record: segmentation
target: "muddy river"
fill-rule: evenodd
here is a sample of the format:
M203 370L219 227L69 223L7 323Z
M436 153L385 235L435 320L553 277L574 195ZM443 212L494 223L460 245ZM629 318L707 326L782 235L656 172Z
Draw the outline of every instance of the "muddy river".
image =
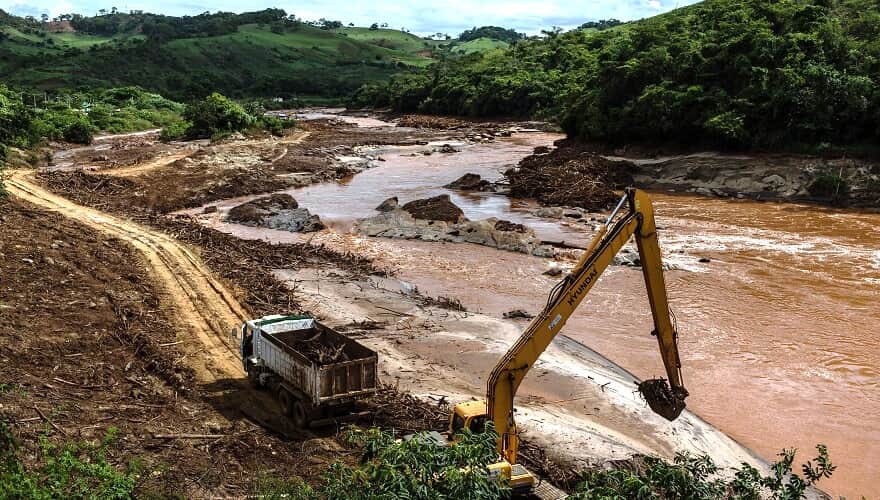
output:
M784 447L798 447L804 460L817 442L827 444L838 470L823 488L834 494L880 498L880 309L880 216L817 207L653 193L664 256L674 268L666 273L670 297L681 335L680 347L691 409L769 460ZM441 188L468 171L492 180L538 145L548 145L559 136L537 132L519 134L487 144L459 145L460 153L421 155L425 147L387 147L369 152L384 159L377 166L342 182L320 184L289 191L299 202L328 223L338 237L305 235L370 255L427 295L456 297L469 309L494 316L518 308L537 313L555 279L541 274L552 264L551 260L472 245L341 237L356 219L375 214L373 208L391 195L403 202L447 192L471 219L498 217L529 225L544 239L585 245L593 230L591 221L563 221L533 216L535 204L490 193L466 194ZM639 269L611 267L563 331L641 377L663 375ZM303 240L302 235L226 225L214 220L214 224L241 236L281 241ZM220 203L221 213L236 202Z

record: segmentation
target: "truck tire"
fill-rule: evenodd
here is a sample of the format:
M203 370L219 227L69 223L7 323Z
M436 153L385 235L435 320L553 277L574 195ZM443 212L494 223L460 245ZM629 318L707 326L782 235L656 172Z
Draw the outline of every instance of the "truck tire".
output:
M289 417L292 417L294 413L294 405L298 400L288 391L282 388L278 392L278 398L281 405L282 411L283 414Z
M248 363L247 368L247 373L248 379L251 384L254 388L261 389L263 386L260 380L260 372L259 368L252 363Z
M305 403L297 398L293 404L291 416L293 420L294 425L299 428L308 428L310 421L308 409Z

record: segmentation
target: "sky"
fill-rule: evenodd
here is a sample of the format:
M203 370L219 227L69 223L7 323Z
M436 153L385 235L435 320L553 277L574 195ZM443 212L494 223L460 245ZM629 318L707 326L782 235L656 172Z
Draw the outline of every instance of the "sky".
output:
M214 12L219 10L237 12L259 10L270 7L277 7L306 20L326 18L366 27L374 22L387 23L393 28L403 28L418 34L448 33L453 36L473 26L496 25L514 29L531 35L554 26L570 29L587 21L614 18L626 21L648 17L696 2L696 0L595 0L591 1L561 0L462 0L440 1L412 0L407 2L383 0L304 0L296 2L281 0L252 0L247 3L233 0L185 0L181 3L158 0L0 0L0 9L22 16L31 15L38 18L44 13L52 17L65 13L95 14L99 9L117 7L120 11L139 10L170 15L193 15L208 11Z

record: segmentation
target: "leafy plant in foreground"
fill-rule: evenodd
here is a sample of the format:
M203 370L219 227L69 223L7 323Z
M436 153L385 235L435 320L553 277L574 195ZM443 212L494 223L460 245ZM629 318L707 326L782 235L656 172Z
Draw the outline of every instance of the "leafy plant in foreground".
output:
M18 444L6 425L0 420L0 498L11 499L52 499L59 498L82 499L127 499L133 496L135 486L136 470L120 471L107 460L108 449L115 440L118 431L114 428L109 429L99 444L69 442L62 445L51 444L44 436L40 441L40 460L38 465L25 468L18 456Z
M755 500L768 497L777 500L794 500L804 498L807 487L832 474L836 467L832 464L825 445L817 445L818 457L804 463L801 468L804 476L791 472L797 450L783 450L780 460L771 464L769 476L763 476L756 468L744 463L736 472L732 480L726 481L718 476L719 469L708 456L693 456L686 453L678 453L671 463L655 457L646 457L644 470L636 472L627 470L593 471L586 473L583 481L571 498L585 500L669 499L718 500L724 499Z

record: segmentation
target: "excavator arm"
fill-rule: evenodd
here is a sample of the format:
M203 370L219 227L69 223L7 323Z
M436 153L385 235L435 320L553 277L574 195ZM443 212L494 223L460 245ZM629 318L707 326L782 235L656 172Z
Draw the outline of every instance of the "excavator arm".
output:
M680 370L681 365L677 347L677 334L670 316L652 204L646 193L635 189L627 189L624 197L573 269L552 291L542 312L536 316L517 341L497 364L490 375L487 388L486 415L493 422L500 437L498 449L509 464L516 464L519 440L514 415L514 398L520 383L612 261L614 257L631 237L635 236L654 321L654 334L657 338L669 383L662 379L649 380L640 384L639 388L652 410L670 420L677 418L685 406L684 399L688 394L683 385ZM617 215L627 202L630 208L624 215Z

